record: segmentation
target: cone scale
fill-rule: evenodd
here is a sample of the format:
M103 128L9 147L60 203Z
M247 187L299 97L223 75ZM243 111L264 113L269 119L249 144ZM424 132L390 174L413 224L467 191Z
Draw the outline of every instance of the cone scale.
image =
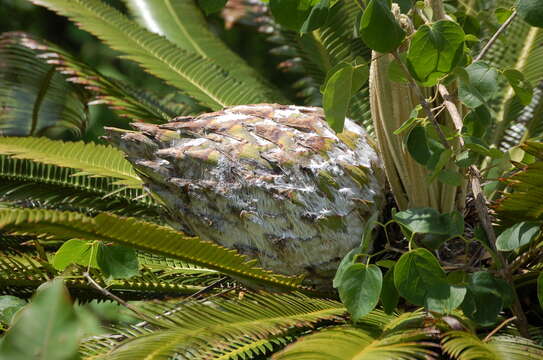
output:
M126 153L128 159L139 172L149 191L159 198L169 210L171 224L175 227L257 259L263 267L282 274L305 274L308 283L328 287L342 257L352 249L360 245L364 225L375 212L379 212L383 203L383 183L381 163L364 130L347 118L344 132L337 135L329 128L321 108L277 105L273 103L230 107L223 110L194 117L179 117L166 124L158 125L138 123L132 124L136 131L108 129L108 139Z

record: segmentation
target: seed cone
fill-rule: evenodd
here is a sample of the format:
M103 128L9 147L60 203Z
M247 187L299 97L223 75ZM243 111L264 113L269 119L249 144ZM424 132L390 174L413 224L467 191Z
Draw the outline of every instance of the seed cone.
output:
M259 104L232 107L194 117L179 117L166 124L154 125L139 123L132 124L136 132L108 128L108 139L126 153L128 159L139 171L148 189L162 200L170 211L172 226L258 259L263 267L285 275L304 274L309 283L328 286L342 257L360 244L364 225L373 213L380 211L383 200L383 182L381 165L376 152L369 144L364 130L347 118L344 132L337 135L328 127L321 108Z

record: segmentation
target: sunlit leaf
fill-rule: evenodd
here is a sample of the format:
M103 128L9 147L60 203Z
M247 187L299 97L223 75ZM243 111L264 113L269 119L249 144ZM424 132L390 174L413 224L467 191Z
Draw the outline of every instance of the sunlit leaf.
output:
M70 301L69 295L62 281L56 280L45 285L38 291L29 305L19 313L13 325L5 335L0 347L0 359L11 360L27 360L31 359L42 360L73 360L78 359L78 344L82 334L78 320Z

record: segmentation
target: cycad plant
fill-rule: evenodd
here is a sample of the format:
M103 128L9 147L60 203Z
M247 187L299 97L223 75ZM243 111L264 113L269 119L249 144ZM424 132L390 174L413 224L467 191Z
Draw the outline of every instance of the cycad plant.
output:
M543 359L541 247L543 144L537 140L543 130L543 48L543 4L536 0L457 1L313 0L228 1L184 0L126 0L127 15L99 0L31 0L66 17L168 85L172 95L164 98L104 75L49 42L19 31L0 35L0 175L0 244L1 324L0 359ZM295 74L296 99L291 99L229 49L208 27L204 13L221 12L226 18L234 12L277 46L271 52L283 58L280 67ZM75 139L86 131L89 105L103 103L133 122L132 129L106 128L106 139L111 145L62 141L68 132ZM88 320L70 298L81 304L94 300L115 301L134 318L103 325L100 331L89 331Z

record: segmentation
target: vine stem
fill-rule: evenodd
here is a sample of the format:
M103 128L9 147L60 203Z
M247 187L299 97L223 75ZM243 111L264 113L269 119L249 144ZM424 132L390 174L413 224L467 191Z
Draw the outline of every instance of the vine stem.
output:
M403 62L399 56L397 51L392 53L396 60L398 61L404 72L408 78L410 86L414 89L425 113L428 118L433 125L437 132L441 142L444 147L448 149L450 146L434 114L430 105L426 99L423 93L421 86L414 80L406 66Z
M512 321L516 320L516 318L515 316L505 320L487 335L483 340L483 342L488 342L493 335L494 335L505 326Z
M490 49L499 37L507 28L512 22L515 18L517 14L517 12L515 9L509 17L500 27L484 47L474 60L474 62L476 62L482 59Z
M101 286L92 278L88 272L84 272L83 275L86 278L90 285L104 295L112 299L121 305L125 307L135 313L139 318L144 319L148 321L154 322L153 319L142 313L138 309L119 297L115 295L106 289Z
M527 319L517 294L511 272L506 260L496 247L496 235L492 225L492 221L487 204L486 199L482 191L480 170L475 165L471 165L468 169L468 175L472 192L475 199L475 207L482 226L488 238L490 246L495 254L499 262L498 267L503 278L511 287L513 291L513 303L511 308L518 327L519 331L523 337L530 338ZM454 99L444 85L438 84L438 90L450 115L456 130L461 133L463 125L463 121ZM475 59L474 62L482 59L498 38L512 22L516 15L515 10L503 25L499 28ZM431 0L433 7L438 3L442 5L442 0ZM460 145L464 146L464 141L460 135Z

